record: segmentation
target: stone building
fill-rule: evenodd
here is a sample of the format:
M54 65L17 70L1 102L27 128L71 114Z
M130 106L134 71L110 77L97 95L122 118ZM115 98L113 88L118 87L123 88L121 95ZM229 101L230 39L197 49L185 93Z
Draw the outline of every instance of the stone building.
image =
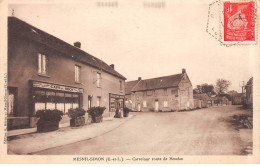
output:
M191 81L190 81L185 69L182 69L182 73L174 75L155 78L143 80L139 77L138 80L126 82L126 96L128 104L127 104L131 109L139 111L171 111L188 110L194 108L193 95L193 91Z
M17 18L9 16L8 21L8 129L26 128L33 125L36 111L42 109L58 109L62 111L66 114L69 108L74 108L81 107L86 110L93 106L105 106L106 110L104 116L113 116L115 100L119 101L124 107L125 83L126 78L119 73L114 69L114 65L110 65L80 49L81 43L76 41L73 46Z

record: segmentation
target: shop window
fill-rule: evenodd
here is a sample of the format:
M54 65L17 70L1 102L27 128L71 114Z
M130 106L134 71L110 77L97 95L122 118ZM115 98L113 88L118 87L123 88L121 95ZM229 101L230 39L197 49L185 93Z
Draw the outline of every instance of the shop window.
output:
M97 98L97 105L98 107L101 106L101 97L99 95Z
M70 108L78 108L80 104L80 98L79 94L71 93L57 92L53 91L39 90L35 90L33 94L35 105L35 113L39 110L49 109L54 110L52 109L57 109L64 112L65 113L67 113Z
M37 110L42 110L46 108L46 96L45 92L46 93L45 91L38 90L37 89L34 93L35 108L35 112L39 111Z
M47 73L47 62L48 60L46 55L42 54L39 53L38 56L38 73L44 75L48 74Z
M52 110L56 108L55 97L55 92L50 91L46 91L46 109L48 109Z
M80 82L80 75L81 69L80 71L81 67L77 65L75 65L75 82L78 83Z
M56 92L56 109L57 109L64 112L65 110L65 96L64 98L65 94L66 93L60 92Z
M96 84L97 82L97 87L101 87L101 73L98 72L97 75L97 81Z

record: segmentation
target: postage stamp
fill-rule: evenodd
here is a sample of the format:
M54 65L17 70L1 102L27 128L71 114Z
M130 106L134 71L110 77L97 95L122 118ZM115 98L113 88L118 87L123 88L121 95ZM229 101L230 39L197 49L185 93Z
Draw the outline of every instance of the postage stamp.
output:
M222 25L221 30L221 39L224 44L255 44L256 42L256 10L256 5L255 1L251 0L252 1L222 1L221 6L221 21Z

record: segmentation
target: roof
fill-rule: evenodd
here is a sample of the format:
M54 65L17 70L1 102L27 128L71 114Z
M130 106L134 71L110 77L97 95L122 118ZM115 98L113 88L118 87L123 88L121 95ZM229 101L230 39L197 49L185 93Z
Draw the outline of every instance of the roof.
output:
M232 96L234 97L242 97L243 95L243 93L237 93Z
M125 83L125 92L126 94L130 94L132 89L133 89L133 87L141 80L133 80L135 81L130 81Z
M253 77L251 77L247 83L246 85L249 86L249 85L253 85Z
M194 99L206 100L210 100L211 98L205 93L201 93L203 94L196 94L192 95L194 96Z
M150 90L163 88L176 87L177 87L181 80L184 74L175 74L177 75L173 75L156 78L149 79L143 80L141 80L134 85L135 82L133 81L126 82L126 86L127 85L129 84L129 88L128 91L129 93L129 89L132 87L131 91L139 91Z
M107 64L101 60L78 48L70 44L69 44L62 40L43 31L19 19L15 17L8 17L8 28L9 38L14 38L14 41L16 36L20 36L29 40L33 40L58 51L62 53L64 54L62 55L72 58L77 61L87 64L97 69L102 70L106 72L122 79L126 80L126 78L111 67Z

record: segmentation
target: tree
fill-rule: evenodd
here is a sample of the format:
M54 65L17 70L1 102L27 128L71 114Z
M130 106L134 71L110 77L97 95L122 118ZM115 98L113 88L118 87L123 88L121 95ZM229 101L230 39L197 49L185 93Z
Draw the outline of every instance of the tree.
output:
M231 82L227 80L223 79L218 79L216 82L215 91L216 89L217 94L222 94L227 92L229 88L229 87L231 84Z
M212 85L210 85L206 83L200 85L196 85L198 86L194 89L194 94L201 94L205 93L209 95L210 96L214 94L216 94L214 90L214 86Z

